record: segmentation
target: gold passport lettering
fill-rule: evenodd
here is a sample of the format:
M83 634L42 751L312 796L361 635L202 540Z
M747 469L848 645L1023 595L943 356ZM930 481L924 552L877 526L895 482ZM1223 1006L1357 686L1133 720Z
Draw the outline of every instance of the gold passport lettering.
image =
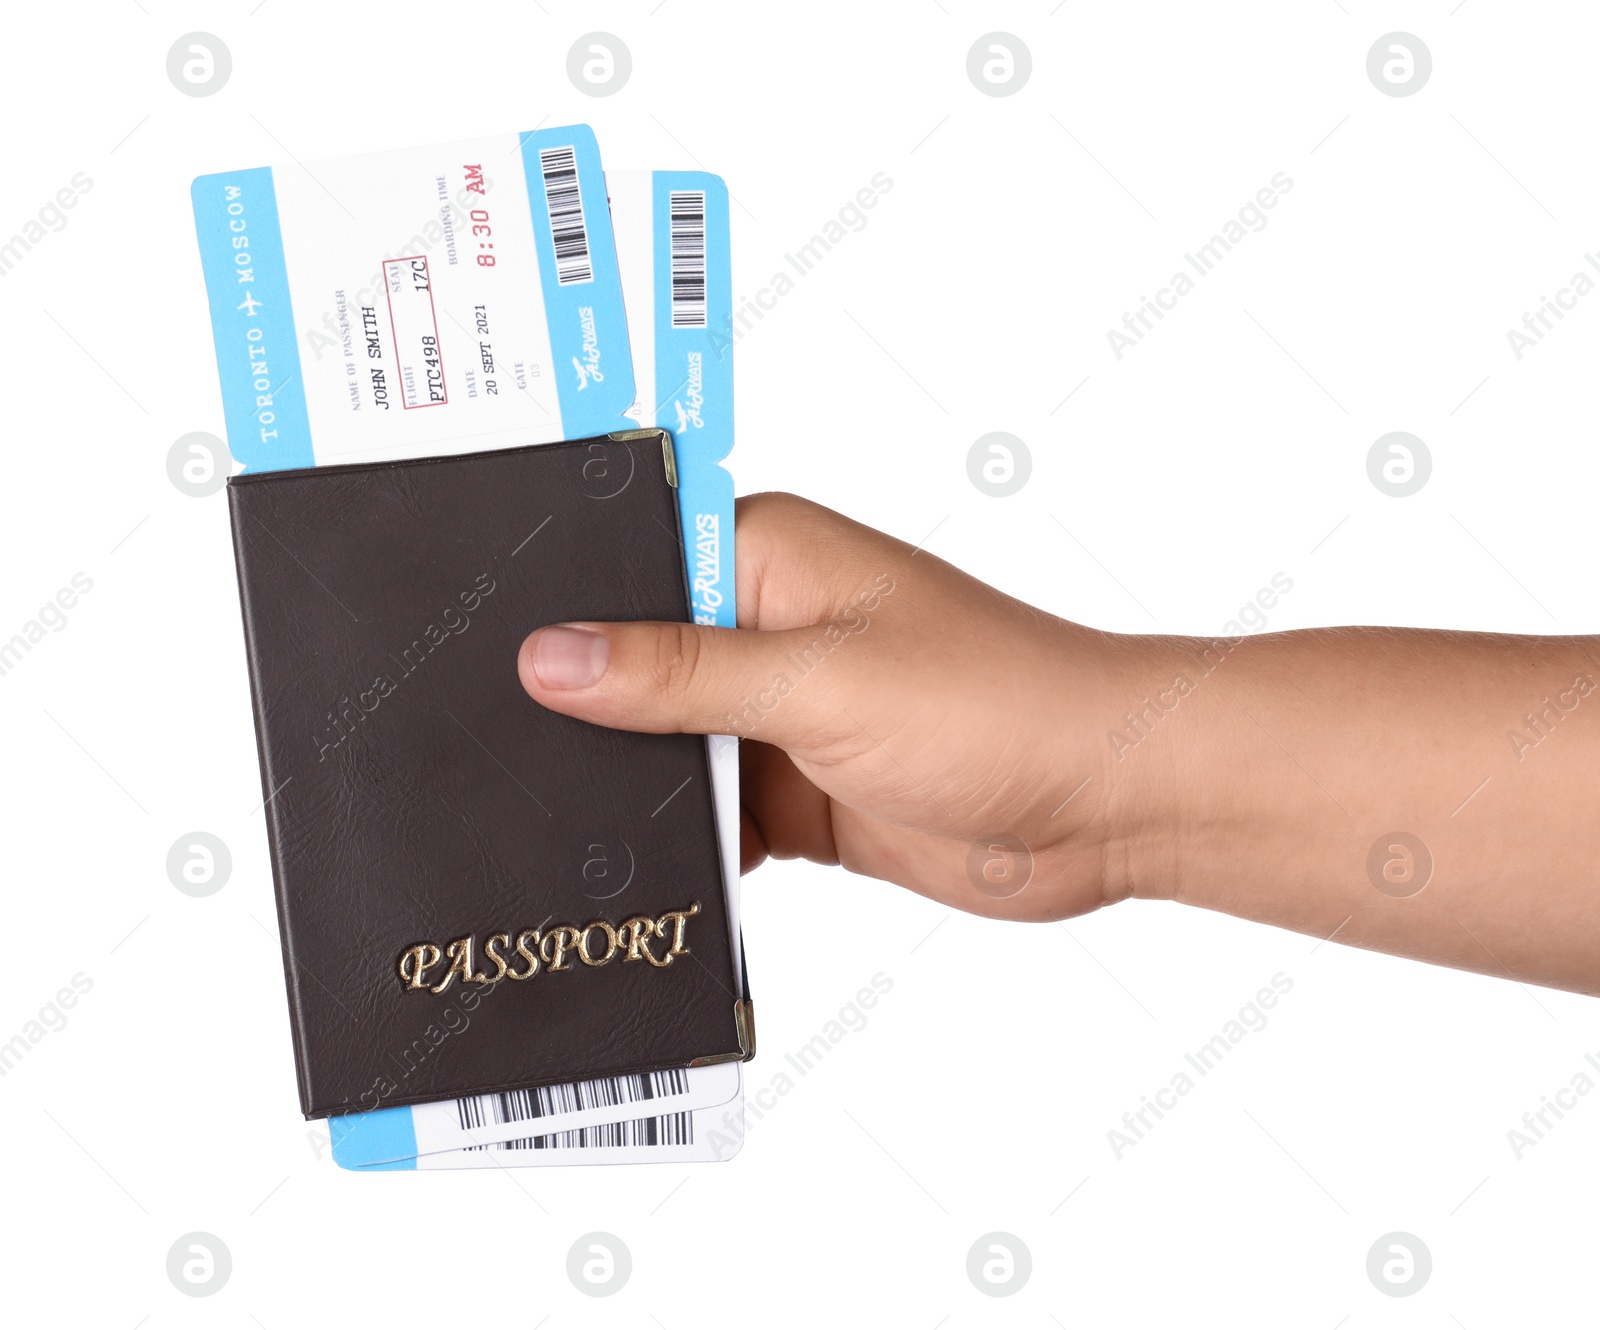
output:
M667 968L678 957L690 954L686 938L687 922L701 911L699 901L683 909L667 911L658 917L635 915L615 925L599 918L580 927L560 923L546 931L533 927L514 934L504 931L487 935L481 951L494 972L486 973L475 965L475 935L462 936L441 947L430 940L412 945L401 954L397 968L404 990L443 994L459 978L463 983L494 984L503 978L518 981L530 979L542 969L559 972L584 967L597 969L619 955L622 963L644 960L653 968ZM652 949L652 938L660 944Z

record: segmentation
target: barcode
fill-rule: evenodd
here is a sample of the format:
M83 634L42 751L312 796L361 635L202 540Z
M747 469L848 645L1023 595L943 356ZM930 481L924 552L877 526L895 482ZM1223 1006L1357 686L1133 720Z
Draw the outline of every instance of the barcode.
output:
M593 274L574 149L570 146L541 149L540 160L555 255L558 285L592 282Z
M471 1097L456 1101L460 1126L465 1131L511 1122L536 1119L556 1114L625 1104L686 1094L689 1088L686 1069L670 1069L665 1071L598 1079Z
M685 1112L659 1117L604 1124L541 1136L521 1138L503 1142L466 1147L471 1150L512 1149L532 1149L608 1148L632 1146L693 1145L693 1114Z
M669 198L671 302L671 325L675 328L703 328L707 325L705 191L671 191Z

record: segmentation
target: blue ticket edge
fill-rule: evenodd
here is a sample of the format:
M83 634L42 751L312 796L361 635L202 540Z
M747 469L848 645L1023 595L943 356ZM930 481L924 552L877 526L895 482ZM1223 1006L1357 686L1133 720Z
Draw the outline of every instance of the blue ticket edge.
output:
M737 627L733 588L734 548L734 488L731 474L721 464L732 450L734 440L732 340L725 334L733 319L728 194L723 179L705 172L657 171L652 179L656 424L673 434L679 482L679 503L693 615L697 624L728 628ZM670 194L675 190L705 190L707 319L705 328L673 328L671 316Z
M697 623L735 628L737 609L731 588L734 563L734 484L723 462L732 450L734 437L732 341L725 331L731 327L732 293L729 200L724 180L707 172L652 172L653 310L656 403L651 404L656 424L673 434L678 477L678 495L693 613ZM336 1116L328 1120L333 1157L339 1167L357 1172L416 1171L417 1139L410 1105ZM670 197L674 189L706 191L707 325L704 329L672 327Z
M315 461L272 166L197 176L190 190L212 325L229 452L249 472L314 466ZM635 391L620 278L598 146L590 126L577 124L519 135L555 373L563 439L622 429ZM593 268L592 282L559 284L539 153L544 147L573 146Z

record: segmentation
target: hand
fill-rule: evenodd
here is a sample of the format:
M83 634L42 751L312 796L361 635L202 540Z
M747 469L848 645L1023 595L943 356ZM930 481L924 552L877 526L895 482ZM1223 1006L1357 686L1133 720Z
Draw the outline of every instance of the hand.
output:
M890 881L970 912L1007 917L1052 920L1093 909L1127 890L1107 881L1105 866L1114 837L1106 819L1106 715L1118 640L1046 615L971 578L937 558L793 495L761 494L738 501L739 630L647 623L559 625L532 633L519 654L520 677L531 696L547 708L599 724L644 732L730 733L742 736L742 857L746 872L767 857L803 857Z
M1214 639L1104 634L1055 618L1001 594L928 554L790 495L742 499L738 509L739 630L645 623L554 625L531 634L518 657L524 687L543 706L602 725L649 732L733 733L742 736L743 858L747 869L768 855L837 863L978 914L1033 920L1065 918L1129 896L1176 899L1354 945L1600 995L1600 907L1591 867L1600 860L1600 823L1590 807L1600 780L1600 699L1600 641L1400 629L1332 628Z

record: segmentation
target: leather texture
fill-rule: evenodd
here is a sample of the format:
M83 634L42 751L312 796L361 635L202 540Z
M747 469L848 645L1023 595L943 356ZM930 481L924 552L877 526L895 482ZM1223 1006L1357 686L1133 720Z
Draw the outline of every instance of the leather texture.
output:
M704 741L697 736L633 734L596 727L540 708L519 686L517 648L532 628L564 620L689 619L677 501L663 462L662 435L654 432L440 458L240 475L228 487L302 1110L312 1117L740 1056L734 1009L744 985L735 975ZM685 931L688 953L667 966L613 959L486 985L456 979L446 991L408 990L397 967L409 947L473 936L475 969L494 975L482 948L489 935L662 914L699 904ZM671 925L645 948L658 957L670 947ZM515 971L527 964L503 947Z

